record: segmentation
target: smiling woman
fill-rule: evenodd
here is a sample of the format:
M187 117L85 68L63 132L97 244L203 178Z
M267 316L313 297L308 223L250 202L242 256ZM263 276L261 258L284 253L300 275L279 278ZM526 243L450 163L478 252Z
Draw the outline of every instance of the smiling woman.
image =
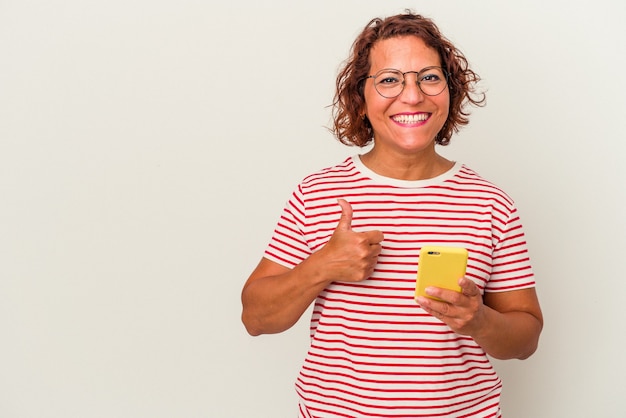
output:
M436 152L435 144L447 144L453 132L468 122L464 104L482 105L485 96L472 97L478 76L469 68L463 55L442 36L432 20L408 12L388 18L372 20L354 42L351 56L337 78L334 127L337 138L345 144L372 145L369 151L305 177L289 198L264 256L244 286L242 319L250 335L281 332L293 326L313 302L310 347L296 382L301 417L365 417L500 416L501 382L487 356L503 359L530 357L536 349L543 322L521 222L514 203L507 194L463 164L445 158ZM421 248L429 245L463 247L469 254L465 277L457 277L460 291L430 286L425 295L413 299Z
M379 174L404 180L418 180L425 177L433 177L446 171L452 166L449 162L436 156L434 139L442 129L449 115L450 95L445 83L440 82L434 90L438 94L426 95L423 91L418 76L424 69L441 66L439 54L433 49L427 46L423 40L416 36L403 36L380 40L370 49L370 71L377 74L389 68L400 68L407 73L413 72L405 77L400 90L395 96L389 97L380 93L381 89L375 79L367 78L364 85L364 114L372 129L374 146L371 151L363 156L362 161ZM413 169L427 168L429 172L407 170L407 164L397 164L398 157L403 160L410 159ZM419 153L421 162L429 162L428 166L412 164Z
M480 78L469 66L467 60L461 51L442 35L436 25L427 19L415 20L408 13L390 17L384 20L377 18L372 19L353 44L353 52L337 79L337 89L335 99L335 108L334 131L339 140L348 145L365 146L373 140L373 129L369 121L363 118L363 90L365 82L373 77L376 88L383 97L392 98L396 97L403 91L406 81L404 75L417 72L415 76L420 76L416 81L424 94L434 96L440 94L447 86L450 100L450 114L445 126L436 138L436 144L447 145L453 133L469 122L468 113L461 105L470 104L479 106L485 104L485 95L474 90ZM396 67L382 67L377 73L372 62L371 51L375 43L395 38L401 38L406 36L415 37L423 43L422 47L432 50L436 57L432 57L443 74L434 74L427 78L428 83L434 81L433 77L438 78L445 77L445 86L436 82L437 87L424 93L424 77L419 74L426 68L401 70ZM400 88L394 87L393 95L381 91L380 84L385 84L396 78L403 80ZM390 78L379 78L381 71L395 68L397 72ZM401 79L397 73L402 73Z
M464 388L484 389L494 377L490 362L504 385L500 404L505 418L614 417L624 416L626 359L624 255L626 251L626 167L624 163L626 63L626 2L613 0L566 0L408 2L433 19L453 45L424 31L420 38L440 54L441 66L448 74L449 116L436 141L450 131L451 145L435 147L441 156L478 172L511 194L522 218L546 324L537 352L527 361L487 360L455 322L448 326L413 300L420 246L433 241L466 247L470 253L467 276L485 290L483 302L498 311L498 289L515 296L514 257L505 259L501 243L510 203L498 190L465 169L456 176L414 181L383 177L362 164L360 156L376 145L364 104L365 77L375 75L369 61L371 48L379 40L396 37L390 30L421 25L425 21L399 15L405 25L391 25L394 17L363 27L375 16L395 15L407 7L407 0L298 1L0 0L0 285L0 418L48 418L295 417L300 397L308 408L331 409L350 398L350 418L377 401L390 407L370 414L408 416L388 402L434 402L423 409L425 415L447 403L448 379L458 383L453 397L460 407L471 395ZM338 280L312 297L314 301L291 329L278 335L250 337L241 322L241 288L268 247L267 257L298 272L328 273L339 261L313 267L302 258L327 259L331 249L350 250L340 242L349 228L337 230L341 209L335 196L351 203L353 232L381 231L363 236L378 259L344 272L373 271L362 283ZM334 138L331 112L338 74L346 63L351 76L343 79L351 88L334 109L344 112L347 137L371 142L364 148L346 146ZM461 50L480 79L475 100L486 90L489 105L481 110L458 94L475 85L455 47ZM246 299L245 320L252 333L268 332L261 314ZM291 190L297 192L272 246L267 245ZM451 124L461 101L472 122L457 133ZM401 123L416 122L427 115L416 108L394 111ZM422 381L439 381L416 393L404 366ZM420 68L398 68L414 88ZM474 375L455 372L466 361ZM398 374L377 374L377 365ZM302 293L308 280L293 286ZM290 305L277 297L276 308ZM358 49L348 51L358 34Z

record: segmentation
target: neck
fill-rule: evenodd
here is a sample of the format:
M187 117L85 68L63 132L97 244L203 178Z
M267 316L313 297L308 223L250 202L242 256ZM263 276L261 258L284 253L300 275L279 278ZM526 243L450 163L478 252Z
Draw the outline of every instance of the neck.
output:
M404 154L391 156L386 153L378 153L375 146L372 150L361 156L362 163L371 170L380 175L401 180L423 180L432 178L441 175L453 167L454 162L446 159L434 151L411 155Z

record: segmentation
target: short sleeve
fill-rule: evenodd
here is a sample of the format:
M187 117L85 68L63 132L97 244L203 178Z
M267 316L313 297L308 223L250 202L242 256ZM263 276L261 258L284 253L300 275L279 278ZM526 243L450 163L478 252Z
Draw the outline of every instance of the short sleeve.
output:
M534 287L535 283L525 236L519 215L515 207L512 208L507 219L498 235L493 252L492 259L492 270L490 278L485 289L486 292L497 292L517 290Z
M272 237L265 251L265 258L287 267L292 268L306 259L312 252L307 242L304 232L304 224L305 216L303 195L300 185L292 194L285 206L276 226Z

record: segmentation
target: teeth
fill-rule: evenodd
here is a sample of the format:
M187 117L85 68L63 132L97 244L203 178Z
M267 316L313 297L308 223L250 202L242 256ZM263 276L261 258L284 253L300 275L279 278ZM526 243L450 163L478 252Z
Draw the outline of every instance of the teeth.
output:
M426 120L428 117L428 115L424 113L419 113L421 114L405 115L400 115L393 117L393 120L400 123L407 124L420 122Z

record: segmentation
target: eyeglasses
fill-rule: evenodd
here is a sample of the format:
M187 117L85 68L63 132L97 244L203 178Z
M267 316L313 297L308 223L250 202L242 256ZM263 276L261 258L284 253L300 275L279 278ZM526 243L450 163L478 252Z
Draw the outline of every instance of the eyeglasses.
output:
M416 82L422 92L428 96L435 96L443 92L446 87L448 75L441 67L428 67L418 71L410 71L404 72L394 69L384 69L365 78L373 78L376 91L382 96L386 98L394 98L400 95L404 89L406 81L405 75L412 73L416 74Z

